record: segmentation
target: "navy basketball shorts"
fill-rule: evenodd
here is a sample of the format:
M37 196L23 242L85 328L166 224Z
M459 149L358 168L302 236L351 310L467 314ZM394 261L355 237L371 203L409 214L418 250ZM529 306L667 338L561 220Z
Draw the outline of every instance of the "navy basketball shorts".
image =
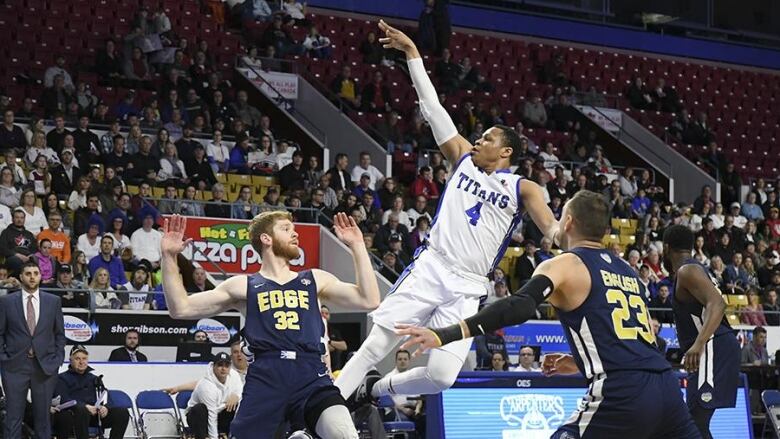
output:
M340 398L340 394L329 375L320 355L308 353L294 352L284 355L278 351L257 354L255 360L249 367L239 408L231 424L230 433L231 438L240 439L271 439L282 421L288 421L294 426L305 426L305 410L318 405L326 398ZM295 353L295 360L289 357Z
M740 346L734 334L728 333L711 338L706 345L701 356L698 370L689 375L686 389L688 407L692 410L697 406L706 409L715 409L735 406L740 372Z
M587 393L570 419L551 436L552 439L672 439L700 439L701 435L692 419L683 399L679 380L671 370L664 372L634 371L627 370L607 372L596 377L588 388Z

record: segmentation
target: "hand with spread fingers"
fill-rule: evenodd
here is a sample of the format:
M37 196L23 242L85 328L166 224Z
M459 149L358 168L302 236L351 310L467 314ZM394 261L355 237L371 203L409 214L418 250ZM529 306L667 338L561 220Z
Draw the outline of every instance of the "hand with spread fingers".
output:
M545 376L564 375L569 375L578 373L579 371L575 362L573 356L567 354L555 353L544 355L542 362L542 371Z
M334 230L338 238L344 242L347 245L351 247L357 244L364 244L363 236L362 232L355 222L354 218L342 212L335 215L333 220L334 224Z
M169 219L165 219L163 227L163 236L161 242L161 252L165 255L170 255L175 256L180 253L193 241L191 238L185 239L184 233L186 230L187 218L174 213Z
M396 324L396 334L404 336L409 336L409 339L403 343L400 349L406 350L415 345L420 345L411 356L416 357L427 352L430 349L441 347L442 345L441 341L431 329L425 327L421 327L405 324Z
M408 54L413 51L419 58L419 54L415 45L411 38L401 31L387 24L384 20L379 20L379 29L385 34L385 38L379 38L379 41L385 49L393 48L404 52Z

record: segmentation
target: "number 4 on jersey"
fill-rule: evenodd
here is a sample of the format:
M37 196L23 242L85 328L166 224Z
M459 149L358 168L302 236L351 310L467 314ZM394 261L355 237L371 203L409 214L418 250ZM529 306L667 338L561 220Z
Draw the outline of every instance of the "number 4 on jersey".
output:
M476 226L480 218L483 202L478 202L475 206L465 211L466 215L470 218L469 222L472 226Z

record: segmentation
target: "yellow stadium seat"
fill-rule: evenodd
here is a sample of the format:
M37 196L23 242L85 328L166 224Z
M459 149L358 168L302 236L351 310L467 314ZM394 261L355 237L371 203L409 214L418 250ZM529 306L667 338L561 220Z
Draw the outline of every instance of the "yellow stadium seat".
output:
M163 198L165 195L165 189L160 187L152 187L152 196L155 198Z
M743 294L738 294L740 295L726 295L728 298L728 304L740 307L748 305L748 301L747 296Z
M255 204L262 204L263 202L263 198L264 194L258 193L253 193L252 196L252 202Z
M216 173L215 175L217 182L224 184L228 183L227 182L227 175L224 173Z
M251 179L253 185L258 186L273 186L278 184L275 178L270 176L253 175Z
M625 246L633 244L637 241L635 235L625 235L621 234L620 236L619 234L619 242L621 246Z
M603 239L602 238L602 243L607 247L615 243L620 244L620 240L619 235L613 234L609 234L611 235L605 235Z
M208 190L210 191L201 191L201 195L203 200L207 201L212 199L213 197L212 191Z
M139 193L139 187L135 185L127 185L126 188L128 193L132 195L135 195Z
M239 174L235 174L231 173L232 174L227 174L227 182L230 186L234 186L239 187L243 185L252 186L252 179L250 175Z
M738 316L736 314L730 313L726 316L730 325L735 326L733 325L738 325L741 323Z

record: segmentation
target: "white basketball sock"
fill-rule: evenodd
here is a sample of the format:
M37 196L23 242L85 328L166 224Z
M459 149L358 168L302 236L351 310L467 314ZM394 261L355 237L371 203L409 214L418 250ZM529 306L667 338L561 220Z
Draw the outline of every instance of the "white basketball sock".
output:
M339 388L342 396L346 399L353 393L362 382L366 374L378 363L386 356L393 351L402 338L394 333L395 332L374 324L368 336L354 356L346 364L335 381L335 385Z

